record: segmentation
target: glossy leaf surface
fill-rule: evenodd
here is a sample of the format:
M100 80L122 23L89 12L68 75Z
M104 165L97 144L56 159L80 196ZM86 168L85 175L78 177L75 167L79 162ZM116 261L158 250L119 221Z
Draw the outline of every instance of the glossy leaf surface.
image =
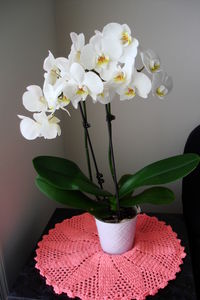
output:
M110 193L101 189L95 184L90 181L83 173L77 165L73 162L69 160L63 158L47 156L40 156L33 159L33 164L38 174L42 177L48 182L58 188L68 190L80 190L80 191L99 196L106 196L111 195Z
M90 213L96 216L105 216L109 215L109 209L107 205L105 203L93 201L88 197L79 191L65 190L59 189L52 185L48 183L45 179L40 177L41 176L37 176L36 180L36 184L40 191L46 195L49 198L65 205L72 208L81 209Z
M120 199L121 198L127 195L135 189L142 186L166 184L167 183L172 182L185 176L191 172L192 170L196 168L199 163L200 157L196 154L188 153L181 155L175 156L155 162L145 167L136 173L127 177L123 182L119 190Z
M148 203L157 205L164 204L169 204L174 201L175 197L173 193L170 189L163 187L153 187L148 189L147 189L141 193L135 196L131 197L128 196L124 198L123 199L120 203L121 206L124 207L129 207L140 204L144 203Z

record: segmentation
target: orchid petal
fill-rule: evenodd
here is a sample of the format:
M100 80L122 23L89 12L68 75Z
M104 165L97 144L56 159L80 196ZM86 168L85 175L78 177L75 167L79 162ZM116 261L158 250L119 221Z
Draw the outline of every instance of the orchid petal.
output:
M127 59L126 62L123 67L122 70L126 75L126 81L129 82L133 74L134 70L135 59L134 59L130 58L132 59Z
M149 49L145 51L141 51L141 53L140 53L142 61L146 69L149 73L153 73L160 72L161 70L161 64L159 56L153 50Z
M69 69L71 65L76 62L79 63L80 63L80 53L75 50L73 45L72 44L71 51L68 57L69 63Z
M51 139L56 138L57 134L59 136L61 134L61 130L59 125L57 123L60 121L57 118L53 117L47 122L44 122L41 128L41 135L46 139Z
M29 111L33 112L45 110L47 109L47 103L43 95L42 91L40 87L36 85L32 85L27 87L27 91L23 94L23 104L25 108Z
M81 50L85 44L85 37L83 33L80 33L78 36L77 46L77 50Z
M151 90L152 86L151 81L144 73L136 72L135 71L133 81L133 85L134 85L139 96L143 98L147 98L148 95Z
M104 27L102 32L103 36L110 36L119 37L121 35L122 29L121 25L117 23L110 23L108 24Z
M72 104L76 110L78 107L78 103L81 101L83 101L83 99L81 95L76 95L76 97L75 97L71 100Z
M115 72L116 74L117 66L117 62L110 62L107 68L103 68L100 70L98 70L102 79L107 82L111 80L114 76Z
M33 116L36 121L37 122L32 121L37 125L38 131L38 136L43 137L46 139L52 139L56 137L58 135L60 135L61 131L60 126L56 123L59 123L60 120L57 118L51 115L47 116L44 111L40 113L37 113L33 114Z
M88 45L85 45L82 49L80 56L80 61L83 66L85 67L83 68L90 70L95 68L96 53L92 45L90 44L86 44Z
M71 32L70 35L71 39L73 44L76 44L78 37L77 33L73 32Z
M134 86L133 85L129 85L123 88L119 89L118 89L117 93L120 95L120 99L121 101L128 100L129 100L135 97L136 95L136 91Z
M97 95L95 103L97 101L101 103L102 104L107 104L111 102L115 94L115 92L112 88L110 84L107 82L105 82L103 83L104 87L103 91Z
M90 38L89 43L90 44L91 44L97 53L101 53L102 51L102 37L103 37L101 33L96 33L95 35Z
M133 60L134 62L136 55L137 57L137 48L139 44L138 40L137 39L133 39L130 45L124 48L124 50L123 54L120 58L119 61L122 63L126 63L127 60Z
M48 103L48 105L51 110L55 110L60 108L60 106L58 102L58 97L61 95L67 84L67 82L62 78L61 78L57 80L57 82L53 85L52 85L45 81L44 83L43 90L45 97Z
M52 51L49 51L49 55L45 58L43 66L43 69L47 72L48 72L52 69L54 62L55 59L52 53L50 52Z
M129 26L127 24L123 24L122 27L123 31L129 33L127 34L131 35L131 31Z
M107 104L111 102L113 97L108 93L110 92L104 91L103 92L97 95L96 101L100 102L102 104Z
M61 72L61 76L64 76L69 70L69 62L67 58L63 57L60 57L56 58L55 62L56 66L60 69Z
M78 84L81 84L83 82L85 74L85 72L83 68L80 64L76 63L73 63L70 68L70 73L73 79L75 79Z
M65 96L70 100L73 98L76 93L77 89L76 85L68 83L67 83L64 89L63 88L63 92L64 96Z
M119 41L120 40L118 40L114 38L106 37L102 39L102 47L103 53L104 53L109 56L112 60L118 60L122 54L123 49Z
M19 118L22 119L20 123L20 130L23 137L29 140L33 140L39 137L40 133L38 124L33 120L30 118L24 116L18 115Z
M56 82L58 78L57 71L52 69L50 72L46 72L44 75L45 81L52 85L54 85Z
M161 99L163 99L171 90L173 86L173 82L171 77L165 72L162 71L154 74L153 73L152 88L152 93L157 96Z
M93 95L94 94L100 94L103 90L103 83L101 79L96 74L92 72L87 72L85 76L84 85L86 85Z
M64 89L67 84L66 80L62 78L58 79L56 83L53 87L55 95L55 97L57 97L62 93Z
M73 32L71 32L70 35L72 42L76 51L80 51L84 45L85 43L85 38L83 33L82 33L78 35L77 33Z

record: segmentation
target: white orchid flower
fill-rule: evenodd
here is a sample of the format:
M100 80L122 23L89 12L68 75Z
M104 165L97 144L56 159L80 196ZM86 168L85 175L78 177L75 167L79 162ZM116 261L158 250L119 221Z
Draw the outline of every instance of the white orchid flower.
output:
M84 68L90 70L94 70L99 73L103 80L108 80L110 79L109 75L116 66L117 65L117 61L121 55L122 54L122 50L119 44L116 40L116 39L111 40L107 40L103 38L102 34L100 32L96 32L96 33L90 40L89 44L85 45L82 50L81 53L80 61Z
M112 80L111 78L110 84L115 87L117 94L119 89L120 90L124 88L124 87L128 85L131 80L133 74L134 66L134 61L130 60L128 62L121 67L120 65L117 66L112 75Z
M49 55L48 56L44 61L43 67L46 72L44 75L44 76L47 82L53 85L54 85L58 79L65 76L68 71L69 67L69 62L67 58L62 57L54 58L53 54L49 51Z
M68 58L69 58L69 65L72 66L70 65L74 62L80 63L80 59L81 51L85 44L85 38L83 33L77 34L75 32L71 32L70 35L72 42L71 51Z
M120 62L125 63L128 58L128 60L132 59L134 60L137 54L137 49L139 44L138 40L132 37L131 35L131 31L128 25L126 24L121 25L117 23L109 23L104 27L102 33L105 41L107 44L107 41L112 40L110 41L116 40L118 44L118 48L120 46L122 50L122 54L120 58L119 59Z
M160 72L161 70L161 62L159 57L153 50L149 49L145 51L141 51L140 53L142 61L146 69L149 73L153 73Z
M120 94L120 99L121 101L125 100L129 100L135 97L136 95L136 89L133 83L130 83L130 84L126 86L119 90L118 91L119 96Z
M27 87L27 91L24 93L22 98L23 104L26 109L31 112L37 112L46 111L48 106L48 104L43 94L42 90L39 86L35 85L32 85Z
M131 81L128 85L119 90L118 92L120 96L120 100L128 100L134 98L136 95L137 93L140 97L144 98L147 98L150 91L151 91L152 85L151 81L144 73L138 72L135 70Z
M107 59L114 61L118 61L121 56L123 51L118 42L116 38L111 36L112 37L107 37L102 34L103 33L97 32L96 33L93 37L92 36L89 42L93 46L95 50L98 55L98 61L101 65L101 62L108 57Z
M51 139L56 138L56 136L61 134L61 130L59 125L57 124L61 121L60 120L54 116L51 115L47 116L45 112L42 112L38 113L34 113L33 116L34 120L28 117L18 115L19 118L22 119L20 123L20 129L21 133L24 137L25 138L29 140L33 140L37 138L38 137L43 137L46 139Z
M171 90L173 86L173 82L171 77L165 72L161 71L161 72L154 74L152 82L152 91L153 95L157 95L160 99L163 99Z
M104 83L104 88L102 92L103 93L98 94L96 98L97 99L93 101L94 103L99 102L102 104L107 104L111 102L115 94L115 90L114 89L109 83L105 82Z
M52 85L45 80L44 83L43 89L45 97L48 103L49 110L52 112L61 108L65 110L69 113L69 112L63 108L69 104L71 99L68 97L72 96L71 94L67 95L66 90L67 84L68 84L66 80L63 78L59 78L54 85ZM63 94L63 92L65 89L65 94Z
M71 101L73 105L76 109L78 106L78 104L81 100L84 101L88 95L92 95L91 96L95 101L98 94L102 93L103 89L103 83L99 77L94 72L88 71L90 72L85 72L85 71L81 65L77 63L73 63L71 67L70 68L70 75L71 79L69 80L69 84L75 87L76 91L74 96Z

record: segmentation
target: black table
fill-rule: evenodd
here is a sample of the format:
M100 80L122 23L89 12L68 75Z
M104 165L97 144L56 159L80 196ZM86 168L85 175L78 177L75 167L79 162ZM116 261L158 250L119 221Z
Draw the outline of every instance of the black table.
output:
M181 267L181 272L177 274L177 276L175 280L169 282L168 286L161 290L154 296L149 296L145 299L152 300L197 300L195 290L193 273L189 249L187 232L184 221L183 216L179 214L152 214L164 221L171 226L181 240L187 254L186 258L184 258L184 263ZM40 300L38 299L47 300L64 300L69 299L66 294L56 295L53 290L53 288L45 284L45 279L40 275L38 270L35 267L34 257L36 256L35 249L24 268L19 275L8 297L8 300ZM54 227L55 224L62 221L67 218L81 213L80 211L68 209L56 209L56 210L49 222L43 234L48 233L49 229ZM80 298L72 298L76 300Z

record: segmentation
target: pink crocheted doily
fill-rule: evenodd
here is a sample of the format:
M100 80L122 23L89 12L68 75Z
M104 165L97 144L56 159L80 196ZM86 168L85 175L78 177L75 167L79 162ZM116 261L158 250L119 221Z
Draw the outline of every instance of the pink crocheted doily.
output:
M155 217L151 217L144 214L139 215L137 223L135 241L133 249L121 255L111 255L104 253L101 249L94 219L89 213L87 213L64 220L62 223L56 224L55 228L50 230L48 235L44 235L42 241L38 243L36 262L36 267L45 278L47 284L53 286L55 293L59 294L66 293L70 297L78 297L84 300L129 300L134 299L141 300L146 298L146 296L156 294L160 288L164 288L168 283L168 281L176 278L176 273L180 271L180 265L183 261L182 260L186 255L175 232L173 232L171 226L167 226L164 222L160 221Z

